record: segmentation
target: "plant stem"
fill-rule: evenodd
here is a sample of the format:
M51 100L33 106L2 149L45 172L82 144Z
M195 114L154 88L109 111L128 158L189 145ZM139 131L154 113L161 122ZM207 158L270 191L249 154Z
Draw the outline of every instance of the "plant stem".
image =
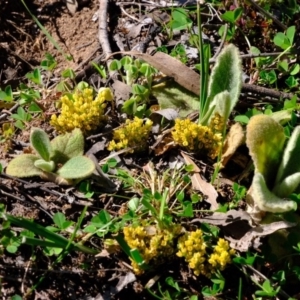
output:
M208 72L209 65L209 61L205 52L204 51L204 47L202 35L201 20L200 2L197 2L197 24L198 30L199 46L200 68L200 93L199 114L199 118L198 122L200 125L201 119L205 116L207 107L206 103L208 82L209 75Z

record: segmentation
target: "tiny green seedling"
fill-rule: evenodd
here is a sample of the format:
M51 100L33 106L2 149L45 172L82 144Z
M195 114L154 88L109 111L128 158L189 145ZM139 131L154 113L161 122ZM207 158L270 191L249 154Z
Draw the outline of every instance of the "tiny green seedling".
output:
M8 102L12 102L13 100L13 94L12 89L10 85L6 86L3 92L0 88L0 100L3 101Z
M84 138L82 133L79 129L75 129L70 133L58 136L51 141L45 132L41 129L37 128L33 128L31 132L30 139L31 146L35 150L36 154L22 154L10 161L5 172L9 175L19 177L26 177L39 176L43 179L53 181L59 184L64 184L68 185L77 183L83 179L89 177L93 172L95 168L93 161L83 155L84 147Z
M120 60L113 60L108 68L112 71L118 71L126 84L132 87L132 94L131 98L125 101L122 108L122 111L130 115L138 116L142 118L146 112L146 107L145 103L148 101L152 84L153 76L157 71L151 66L147 63L145 63L138 59L133 60L130 56L125 56ZM141 78L143 78L143 82L141 82ZM140 82L137 80L140 79Z
M287 29L286 33L280 32L279 32L275 35L274 40L275 45L279 47L284 50L290 50L290 48L292 48L296 31L296 26L292 26Z
M236 29L236 22L241 18L243 11L243 9L239 7L233 10L227 11L223 14L222 13L221 18L225 21L229 23L229 25L227 29L226 40L226 41L230 41L234 36ZM222 37L225 31L225 25L222 25L219 30L218 34Z

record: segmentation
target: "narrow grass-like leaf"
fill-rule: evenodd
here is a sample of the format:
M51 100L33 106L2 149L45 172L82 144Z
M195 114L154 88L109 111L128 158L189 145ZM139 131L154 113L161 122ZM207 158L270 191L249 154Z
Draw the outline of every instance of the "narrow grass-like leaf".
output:
M90 254L94 254L98 252L92 249L79 244L70 243L70 241L64 237L51 231L40 225L36 223L26 219L22 218L17 218L11 215L5 214L3 217L9 221L10 223L22 228L24 228L34 233L34 234L42 237L49 241L54 243L56 248L62 248L71 247L72 250L80 251L86 253Z
M50 231L44 227L36 223L23 218L17 218L13 216L9 215L5 215L7 219L10 223L22 228L24 228L28 230L33 232L36 235L38 235L46 239L55 243L57 247L64 248L68 245L69 241L64 237L51 231Z

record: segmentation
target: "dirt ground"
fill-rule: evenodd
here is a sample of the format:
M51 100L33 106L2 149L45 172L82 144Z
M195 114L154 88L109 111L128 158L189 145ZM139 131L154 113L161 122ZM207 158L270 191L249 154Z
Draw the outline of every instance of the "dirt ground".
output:
M1 1L0 23L1 27L0 38L0 64L1 76L0 78L1 86L5 86L9 84L17 83L19 78L23 76L30 70L40 64L46 53L51 53L55 58L58 64L55 71L58 75L63 69L70 68L77 70L81 68L83 62L87 62L96 56L100 54L100 50L98 36L98 22L97 13L99 4L97 0L85 1L83 5L80 5L78 11L72 15L66 6L64 1L60 0L42 1L37 0L25 2L33 15L34 14L57 43L62 51L58 51L37 25L24 7L21 1ZM64 55L73 57L70 61L65 58Z

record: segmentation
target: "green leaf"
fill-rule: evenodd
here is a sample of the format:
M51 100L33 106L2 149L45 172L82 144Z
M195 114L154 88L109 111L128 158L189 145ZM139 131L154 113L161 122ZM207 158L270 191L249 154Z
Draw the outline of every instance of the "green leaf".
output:
M51 141L51 143L53 151L51 158L53 160L57 163L61 163L63 164L71 158L74 157L82 155L84 150L84 137L80 129L76 128L70 133L63 134L58 136Z
M26 74L25 77L32 81L34 83L39 85L43 85L42 77L41 74L40 69L34 69L33 71Z
M137 211L138 208L140 203L140 199L136 197L133 198L129 200L127 205L130 210L134 212Z
M264 178L261 173L255 173L252 183L252 188L251 195L257 205L261 211L265 211L275 213L282 213L293 210L297 210L297 205L295 201L290 201L280 198L270 191L267 186Z
M243 9L239 7L232 11L226 11L223 15L222 13L221 17L223 20L234 24L241 16L243 12Z
M249 120L249 118L245 115L239 115L235 117L234 120L234 121L239 122L243 124L248 124Z
M278 32L275 36L273 42L274 40L274 44L279 47L283 49L284 50L285 50L292 45L290 42L289 38L283 33L282 32Z
M17 120L19 120L25 122L30 121L31 119L31 115L26 112L22 107L18 107L17 112L17 114L12 114L11 117Z
M69 68L67 69L61 72L63 73L61 74L63 78L69 78L73 80L73 78L74 80L76 75L75 72L71 69Z
M52 149L49 138L45 131L39 128L33 128L31 131L30 137L30 141L31 145L40 156L40 157L46 161L49 161L51 155Z
M290 70L290 75L291 75L293 76L298 74L300 70L300 66L297 62L296 64L293 64Z
M215 113L219 113L224 119L224 120L228 120L230 114L233 107L231 107L232 103L231 99L230 98L230 94L227 90L215 95L215 96L210 106L215 106L215 107L211 115L212 118L213 117ZM226 122L224 122L224 127L226 126ZM220 130L221 132L224 128L221 130ZM211 118L208 120L210 121Z
M116 71L121 69L122 67L122 65L120 61L118 60L113 60L110 64L109 66L109 70L112 71Z
M56 66L57 64L54 57L51 54L47 53L45 55L45 59L41 62L41 66L44 70L48 71L52 71Z
M281 110L276 112L272 112L271 115L272 118L277 122L282 125L283 125L290 121L292 116L292 111L291 109L287 110Z
M277 66L278 67L280 71L287 72L289 68L288 62L284 60L284 61L279 62Z
M297 109L297 97L295 94L295 96L290 99L291 100L286 99L284 102L284 106L283 108L284 110L291 109Z
M169 24L170 28L174 30L183 30L191 27L193 22L192 21L188 16L187 12L185 9L181 8L173 8L171 15L172 16L172 20Z
M70 226L72 223L71 221L67 221L64 214L60 212L56 213L53 217L53 220L55 224L56 224L59 229L63 230Z
M28 108L28 111L32 113L39 113L43 111L39 106L37 103L34 102L30 104Z
M20 177L18 178L37 176L41 175L43 173L41 169L35 167L34 162L40 159L36 155L30 154L22 154L10 161L6 169L6 173L11 176Z
M115 158L111 158L109 159L108 159L106 163L107 163L110 168L113 168L117 166L118 162Z
M289 76L285 81L285 82L288 86L290 88L294 88L298 86L298 82L295 78L294 76Z
M292 133L292 134L287 144L280 164L278 170L276 179L275 186L280 184L290 176L296 174L300 172L300 163L299 159L300 147L300 126L297 126ZM290 195L288 194L283 194L282 197L286 197ZM292 180L290 178L290 182L293 186Z
M198 111L199 107L199 97L182 87L175 82L168 81L163 84L158 85L153 87L151 92L157 99L161 109L173 108L179 111L179 117L183 118L192 112Z
M12 296L11 300L22 300L22 297L18 295L13 295L15 296Z
M39 159L34 162L34 166L46 172L52 172L55 168L55 163L52 161L46 161L42 159Z
M122 112L124 112L130 115L136 114L135 113L137 109L137 102L136 98L131 98L127 100L126 100L123 105L122 108Z
M241 62L238 50L234 45L230 44L226 47L225 47L218 57L210 78L208 90L208 102L211 108L214 104L212 102L216 95L223 92L228 91L230 95L230 102L229 111L231 112L234 107L238 101L241 89L242 83L242 71Z
M90 159L84 156L76 156L78 157L73 157L64 164L57 172L58 175L66 179L80 179L85 178L91 175L95 169L95 165L93 161Z
M9 102L13 101L13 98L12 89L10 85L6 86L4 91L3 92L0 88L0 100L6 101Z
M166 283L170 286L177 290L179 292L181 292L181 288L179 286L178 282L177 282L172 278L174 277L167 277L165 280Z
M291 46L293 45L294 41L295 34L296 30L296 26L291 26L287 29L286 34L286 35L288 38Z
M285 141L286 140L283 127L278 123L271 117L266 115L254 115L250 120L247 126L246 143L250 154L254 163L255 171L261 173L266 181L268 186L273 186L276 176L277 172L283 153Z

